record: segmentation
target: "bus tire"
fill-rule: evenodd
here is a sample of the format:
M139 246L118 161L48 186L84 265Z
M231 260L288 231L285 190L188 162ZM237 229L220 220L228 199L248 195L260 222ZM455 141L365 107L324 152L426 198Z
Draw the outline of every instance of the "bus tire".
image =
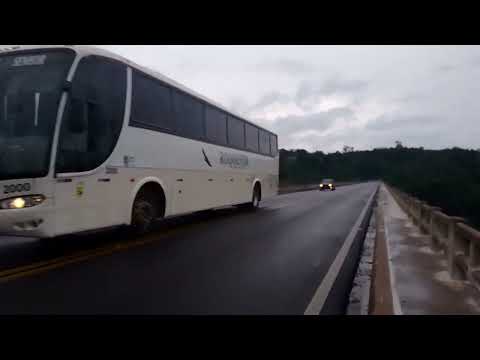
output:
M157 205L155 201L155 196L151 192L142 190L137 195L134 202L132 212L132 216L131 227L135 235L141 235L146 233L150 231L159 215L159 210Z
M252 199L250 202L240 205L241 208L244 208L248 210L254 210L258 209L261 199L261 188L259 183L255 183L254 189L252 193Z
M260 204L261 198L261 188L259 183L257 183L254 188L254 190L252 196L251 208L254 210L258 209Z
M250 210L255 210L259 208L260 202L262 199L262 191L259 183L256 183L252 193L252 199L250 202L237 205L236 206L241 209Z

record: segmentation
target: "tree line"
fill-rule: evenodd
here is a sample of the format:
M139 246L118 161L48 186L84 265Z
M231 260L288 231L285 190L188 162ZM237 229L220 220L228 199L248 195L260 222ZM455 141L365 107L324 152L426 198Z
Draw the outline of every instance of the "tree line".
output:
M480 228L480 151L456 148L440 150L426 150L422 148L406 148L398 141L395 147L376 149L368 151L356 151L350 147L345 147L343 153L339 152L326 154L320 151L311 153L304 150L280 150L280 185L318 183L322 178L333 178L337 181L359 181L382 180L434 206L439 206L448 215L465 217L470 224Z

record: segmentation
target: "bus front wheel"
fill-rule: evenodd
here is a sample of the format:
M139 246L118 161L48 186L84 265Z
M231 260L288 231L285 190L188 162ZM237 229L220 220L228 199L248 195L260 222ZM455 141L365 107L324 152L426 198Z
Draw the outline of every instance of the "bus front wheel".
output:
M148 192L142 192L137 195L133 205L132 216L132 228L135 234L141 235L146 233L151 230L154 223L158 216L158 210L156 205L154 201L153 202L154 196L148 196Z

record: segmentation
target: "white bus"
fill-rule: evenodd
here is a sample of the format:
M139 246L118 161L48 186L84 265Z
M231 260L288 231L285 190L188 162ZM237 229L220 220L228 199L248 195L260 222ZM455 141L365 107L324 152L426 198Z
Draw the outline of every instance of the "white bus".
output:
M110 52L92 47L62 46L22 46L0 49L0 234L43 238L119 226L128 225L140 232L148 231L155 219L219 207L242 204L255 209L261 200L277 194L279 158L276 135L156 72L142 67Z

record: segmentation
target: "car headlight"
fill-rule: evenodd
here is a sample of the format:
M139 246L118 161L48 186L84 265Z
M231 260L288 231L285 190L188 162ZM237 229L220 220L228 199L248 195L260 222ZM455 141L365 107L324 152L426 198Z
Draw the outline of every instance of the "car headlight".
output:
M26 196L22 196L3 200L0 203L0 209L19 209L31 207L41 204L46 198L42 195L30 195Z
M329 183L329 187L332 187L334 185L330 184Z

